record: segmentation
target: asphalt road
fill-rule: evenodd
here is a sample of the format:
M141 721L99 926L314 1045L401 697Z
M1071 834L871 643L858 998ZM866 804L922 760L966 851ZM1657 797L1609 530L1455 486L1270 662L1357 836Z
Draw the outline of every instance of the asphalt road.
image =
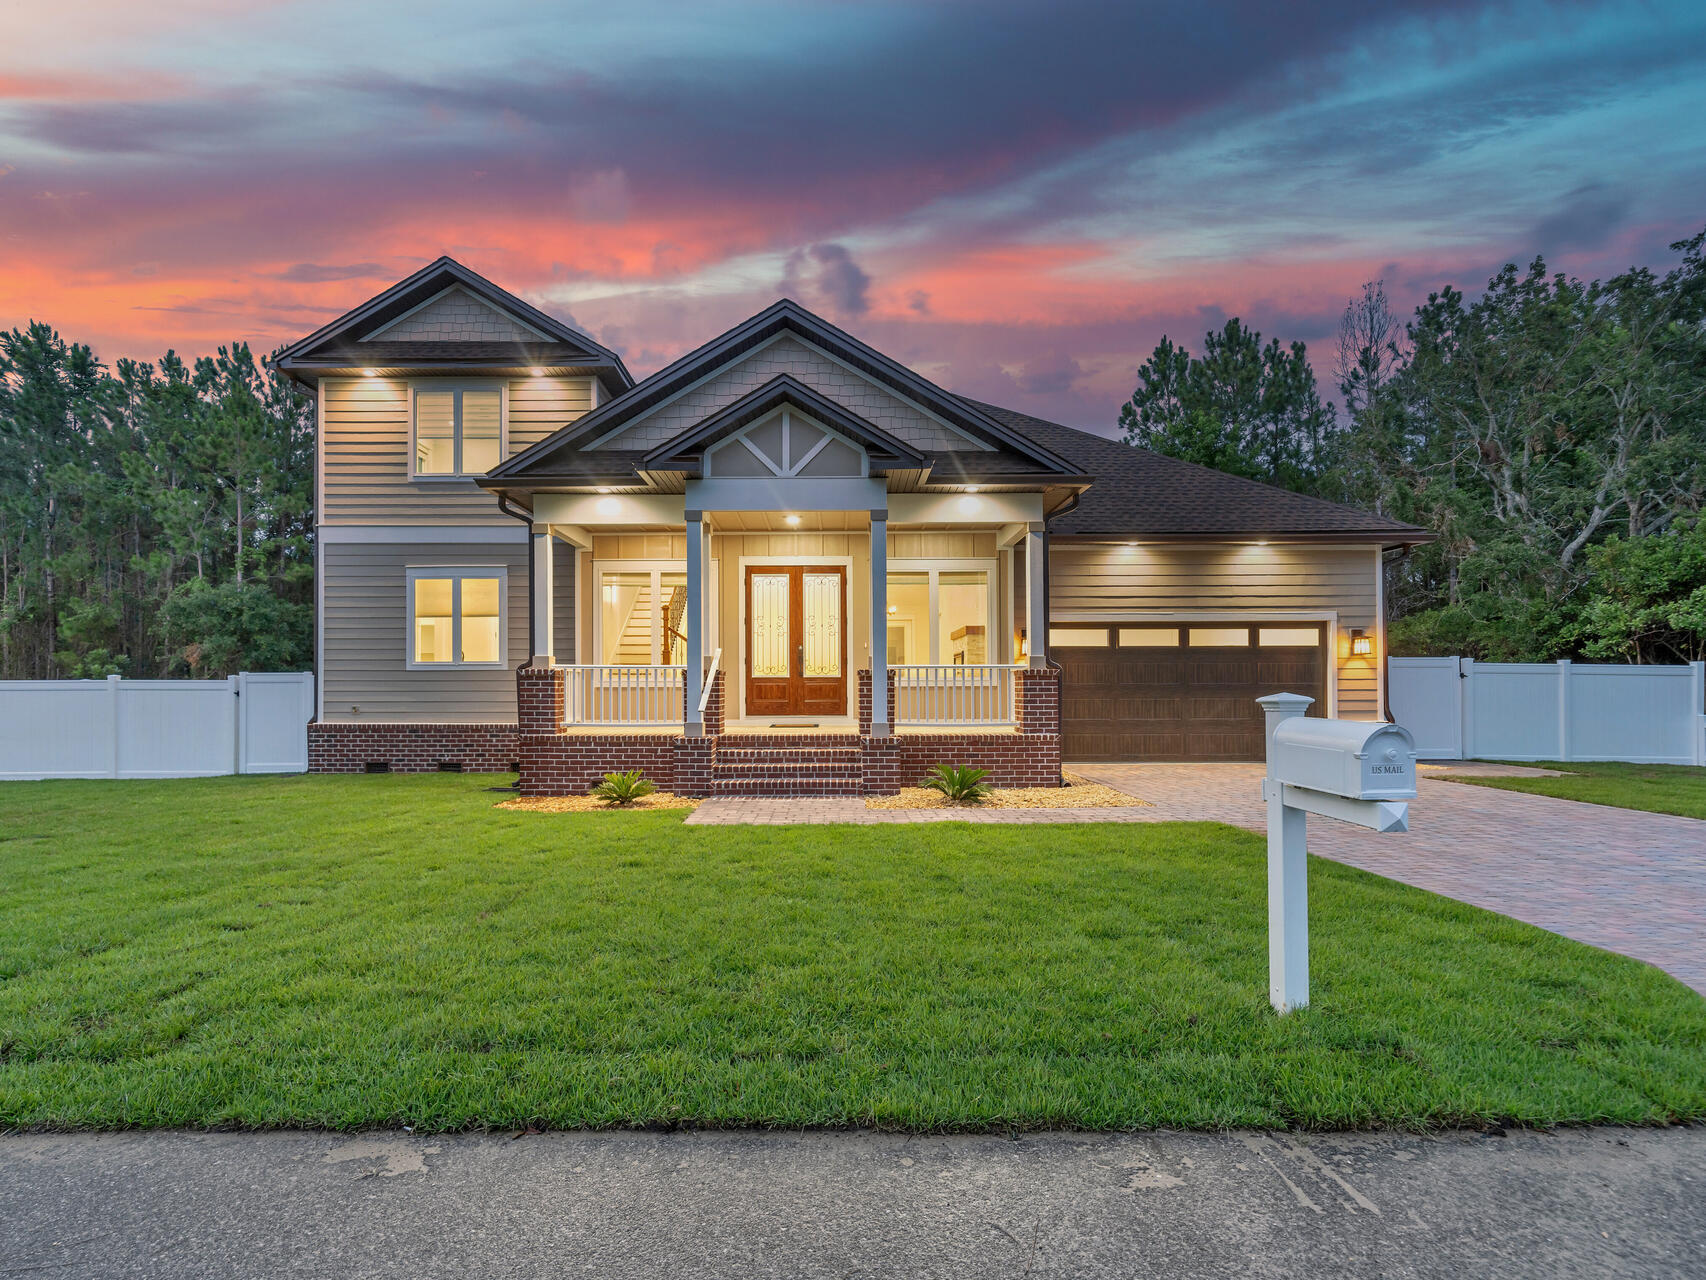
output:
M396 1277L1331 1276L1706 1276L1706 1128L1442 1136L1177 1134L914 1138L868 1133L627 1133L426 1137L392 1133L10 1135L0 1138L0 1277Z

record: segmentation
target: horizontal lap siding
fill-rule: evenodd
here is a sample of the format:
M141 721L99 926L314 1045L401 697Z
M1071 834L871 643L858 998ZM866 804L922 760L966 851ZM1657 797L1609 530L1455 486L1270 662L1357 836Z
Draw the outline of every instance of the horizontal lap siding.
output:
M1351 658L1345 631L1357 627L1377 635L1376 551L1371 547L1318 547L1237 545L1190 547L1158 545L1077 545L1056 541L1051 547L1050 601L1053 614L1103 613L1111 620L1128 614L1157 611L1206 613L1249 609L1272 613L1336 611L1340 634L1337 648L1338 714L1349 719L1379 716L1376 663L1373 657Z
M324 379L320 385L324 424L320 446L324 476L324 503L319 522L327 524L479 524L501 526L511 522L499 511L495 497L468 481L426 481L410 479L409 385L406 379ZM508 440L511 454L527 448L588 411L591 384L584 378L513 380L508 385Z
M514 669L528 659L528 545L519 540L515 544L421 545L327 543L324 548L324 718L329 722L478 723L515 723L516 713ZM507 670L409 670L406 665L408 640L406 570L412 566L470 567L487 565L508 567Z

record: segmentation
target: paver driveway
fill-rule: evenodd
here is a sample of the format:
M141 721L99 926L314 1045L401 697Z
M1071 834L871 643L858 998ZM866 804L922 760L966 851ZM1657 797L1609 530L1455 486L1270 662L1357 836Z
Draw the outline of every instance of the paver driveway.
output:
M1507 915L1569 937L1654 964L1706 994L1706 821L1575 802L1423 777L1411 808L1409 833L1380 837L1318 816L1309 820L1309 852ZM1074 764L1069 769L1153 803L1145 820L1212 820L1265 831L1260 764Z

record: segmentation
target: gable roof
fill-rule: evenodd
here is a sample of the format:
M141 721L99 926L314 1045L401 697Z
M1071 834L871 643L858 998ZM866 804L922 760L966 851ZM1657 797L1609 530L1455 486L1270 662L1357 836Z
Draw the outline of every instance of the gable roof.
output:
M274 364L295 376L358 368L424 365L459 370L474 370L540 366L593 374L617 397L633 386L633 380L618 354L498 286L445 255L278 353ZM453 289L460 289L509 317L532 335L528 340L388 340L383 331Z
M713 445L784 406L792 406L864 447L874 474L894 466L919 467L927 462L926 455L790 376L782 373L705 419L694 428L644 454L641 468L680 470L697 476L702 470L704 453Z
M1433 541L1435 535L1425 529L1203 466L990 404L968 400L1009 427L1074 460L1095 480L1073 509L1050 518L1050 532L1063 535L1211 539L1230 535L1295 537L1315 540L1410 545Z
M791 333L828 352L903 398L920 404L975 440L1023 457L1047 473L1074 475L1077 469L1042 444L1017 433L973 402L954 396L789 299L781 300L639 383L627 393L581 417L575 423L507 460L488 475L492 480L543 478L586 466L586 462L570 462L567 454L596 452L585 447L664 402L719 367L737 362L741 357L780 334Z

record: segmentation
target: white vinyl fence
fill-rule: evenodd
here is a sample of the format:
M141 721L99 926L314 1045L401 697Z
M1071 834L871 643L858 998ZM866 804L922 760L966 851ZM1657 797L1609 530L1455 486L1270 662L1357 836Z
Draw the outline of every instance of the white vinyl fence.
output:
M307 767L307 725L314 712L313 673L243 673L224 680L160 680L0 681L0 780L63 778L156 778L305 771Z
M1581 761L1602 760L1706 766L1706 662L1683 666L1597 665L1564 661L1541 664L1497 664L1457 658L1396 657L1388 659L1389 697L1393 719L1412 733L1419 757Z

